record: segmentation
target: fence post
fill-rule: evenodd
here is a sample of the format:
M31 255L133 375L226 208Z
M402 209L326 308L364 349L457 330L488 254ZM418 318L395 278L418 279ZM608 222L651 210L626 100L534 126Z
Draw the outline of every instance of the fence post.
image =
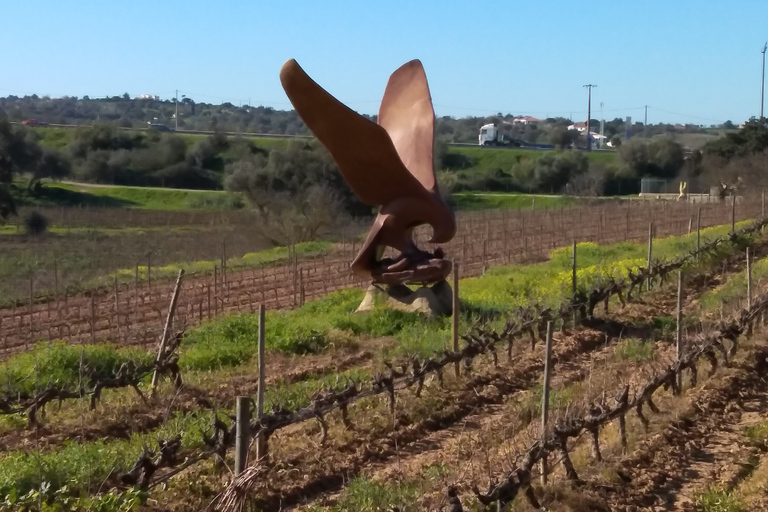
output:
M692 230L692 218L689 218L688 227L688 235L690 235Z
M54 259L54 283L55 299L58 310L59 296L58 272L57 262L57 259Z
M696 252L696 258L699 259L700 255L700 245L701 239L700 235L701 227L701 207L699 207L697 213L697 229Z
M239 476L244 471L247 464L247 460L250 434L249 430L250 414L250 401L249 397L243 396L238 396L236 403L236 439L235 462L235 476Z
M114 279L114 287L115 307L116 323L118 336L119 338L120 326L120 322L119 299L119 292L118 279L116 276Z
M136 308L137 314L138 316L138 310L139 304L138 306L139 294L139 265L140 264L136 263L135 269L134 304L135 309Z
M682 309L683 287L682 271L678 271L678 291L677 296L676 325L676 356L678 361L682 358L683 354L682 341ZM677 377L676 376L678 390L682 390L682 372L678 372Z
M572 242L572 303L575 307L575 302L577 290L577 243L575 239ZM574 329L577 325L577 311L574 307L573 314L573 319Z
M212 317L212 304L211 287L210 283L208 284L207 285L207 294L208 310L207 312L208 316L208 320L210 321Z
M302 306L305 304L305 289L303 269L301 269L299 273L299 281L300 285L299 290L299 305Z
M650 273L651 275L652 257L653 233L653 222L649 222L648 239L647 262L647 266L649 273L646 284L647 290L651 290L651 283L652 279Z
M292 245L293 249L292 252L292 256L290 264L291 264L292 276L292 283L293 307L296 307L297 303L297 275L296 258L296 254L295 245Z
M765 192L763 189L761 192L761 218L765 219Z
M151 253L147 252L147 287L150 300L151 298Z
M548 429L547 430L549 402L551 371L551 356L552 334L552 322L548 320L547 326L544 367L544 376L542 400L542 416L541 421L542 439L542 443L546 441ZM547 480L547 458L543 457L541 461L541 484L546 486Z
M628 203L628 205L626 209L625 230L625 241L629 241L630 227L630 216L631 198Z
M170 304L169 309L155 362L155 367L153 373L151 384L151 394L154 396L159 375L157 365L160 361L164 353L172 325L174 315L177 304L181 286L182 279L184 275L184 270L180 269L174 289Z
M453 282L452 305L452 347L454 352L459 352L459 268L459 264L454 261L453 268ZM460 363L456 362L454 365L455 375L457 379L460 377Z
M33 331L34 327L34 320L33 322L34 314L34 272L30 272L29 291L29 313L30 317L29 320L30 336L34 337Z
M91 299L90 304L91 313L90 318L90 333L91 343L95 343L95 292L92 291L90 298Z
M223 284L226 286L228 284L227 273L227 268L226 245L226 240L222 240L222 259L221 263Z
M262 419L264 412L265 384L265 370L266 366L265 357L265 307L263 303L259 305L258 343L258 368L259 378L257 400L257 419ZM268 453L268 447L266 438L261 432L257 439L257 461L260 461L266 457Z
M751 258L750 249L748 246L746 249L746 260L747 282L747 304L749 310L752 306L752 286L751 263Z
M731 222L731 234L733 235L735 231L735 224L736 202L736 197L735 194L732 198Z

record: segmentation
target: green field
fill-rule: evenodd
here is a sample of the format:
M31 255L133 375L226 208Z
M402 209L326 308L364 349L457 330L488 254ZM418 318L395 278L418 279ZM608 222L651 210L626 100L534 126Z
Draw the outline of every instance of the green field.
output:
M455 208L463 211L476 210L499 209L532 209L539 210L570 205L576 202L574 198L567 196L553 196L529 194L503 193L461 192L452 195L451 199Z
M38 136L40 145L47 148L59 150L64 150L68 143L71 141L76 129L70 128L43 127L30 127L29 129ZM306 140L302 138L275 138L253 137L244 137L252 140L257 147L268 150L277 149L284 149L292 142L298 140ZM192 146L198 142L208 137L208 134L195 134L179 133L178 136L185 140L188 146ZM233 140L238 137L232 136Z
M133 208L164 211L175 210L229 210L244 207L243 197L222 191L212 191L130 186L113 186L68 182L62 183L46 182L41 192L31 196L20 182L14 194L20 206L81 206L127 208Z
M534 162L544 155L556 153L550 150L506 149L479 147L475 148L463 147L451 147L448 152L465 156L472 166L464 170L487 171L493 171L498 169L507 170L513 167L516 163L527 160ZM609 165L616 162L616 152L594 152L585 152L590 164L602 164Z
M210 191L143 187L95 185L83 183L62 183L46 182L42 193L32 197L19 187L18 199L22 206L80 206L132 208L163 211L182 210L229 210L241 208L246 204L240 196L221 191ZM542 209L573 204L576 200L572 197L511 193L459 192L452 195L453 206L458 210L507 209L529 208Z

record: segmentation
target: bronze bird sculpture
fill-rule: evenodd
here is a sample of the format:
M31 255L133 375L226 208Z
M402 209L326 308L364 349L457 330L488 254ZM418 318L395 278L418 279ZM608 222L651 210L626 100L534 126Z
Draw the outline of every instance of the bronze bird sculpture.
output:
M350 267L355 273L374 282L391 285L435 283L445 279L451 272L451 265L439 247L432 253L419 249L413 239L413 231L418 225L429 224L434 232L429 243L448 243L456 234L456 220L453 212L440 197L434 170L433 153L435 117L425 72L420 60L412 60L398 68L389 78L380 107L377 122L369 120L353 111L330 94L309 77L294 59L284 63L280 73L282 86L298 114L310 130L329 152L346 182L362 202L380 208L366 240ZM380 259L386 245L400 251L399 257Z

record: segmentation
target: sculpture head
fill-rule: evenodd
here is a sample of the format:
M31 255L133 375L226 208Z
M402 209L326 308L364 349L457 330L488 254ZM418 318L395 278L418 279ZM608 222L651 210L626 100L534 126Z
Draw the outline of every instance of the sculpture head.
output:
M425 73L419 60L413 60L400 67L390 76L375 123L351 110L312 80L294 60L289 60L282 67L280 76L283 87L301 119L330 153L348 185L362 202L380 208L366 240L351 266L354 272L375 282L389 284L431 284L444 279L451 272L451 264L440 249L432 253L419 249L413 240L413 231L418 225L429 224L433 229L432 243L447 243L456 235L455 215L439 195L433 161L434 127L435 117ZM380 258L383 247L391 247L401 252L397 258Z

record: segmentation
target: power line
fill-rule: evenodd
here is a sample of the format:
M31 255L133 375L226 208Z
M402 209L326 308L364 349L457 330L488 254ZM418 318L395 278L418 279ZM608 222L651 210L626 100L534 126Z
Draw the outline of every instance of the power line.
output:
M670 114L697 119L716 122L721 124L723 121L721 120L690 115L671 111L655 107L649 106L647 108Z

